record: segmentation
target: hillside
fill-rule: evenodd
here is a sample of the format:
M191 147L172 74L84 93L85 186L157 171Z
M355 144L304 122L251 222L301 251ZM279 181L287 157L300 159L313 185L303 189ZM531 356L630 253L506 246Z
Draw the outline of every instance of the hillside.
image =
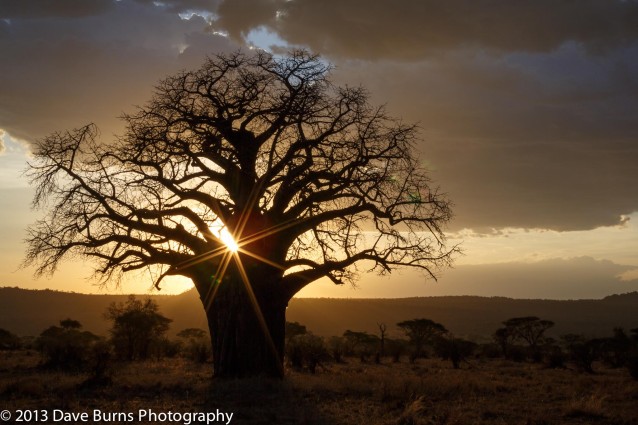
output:
M400 335L393 325L402 320L423 317L442 323L455 334L479 340L487 338L505 320L512 317L533 315L554 321L556 325L550 334L581 333L593 336L609 335L614 327L619 326L628 329L638 327L638 291L627 294L610 296L600 300L529 300L494 297L457 296L392 299L336 299L316 298L294 299L290 302L287 314L288 321L298 321L315 333L323 336L340 335L347 329L376 333L378 323L386 323L392 335ZM44 290L38 291L0 287L0 327L21 335L37 335L46 328L62 319L69 317L80 321L86 329L99 334L107 334L109 323L102 317L109 303L124 301L127 295L92 295ZM174 320L171 327L172 333L188 327L206 328L206 320L197 295L193 290L176 296L152 296L158 303L163 314Z

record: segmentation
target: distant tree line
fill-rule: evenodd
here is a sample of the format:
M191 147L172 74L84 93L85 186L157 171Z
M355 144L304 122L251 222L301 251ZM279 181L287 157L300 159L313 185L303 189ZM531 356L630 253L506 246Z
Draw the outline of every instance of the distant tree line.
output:
M473 368L473 359L501 358L516 362L536 362L552 368L572 367L584 373L595 373L596 362L614 368L627 368L633 379L638 379L638 327L627 332L621 328L614 328L611 336L603 338L591 338L577 334L564 335L557 339L546 336L546 332L554 326L554 322L533 316L509 318L492 335L492 342L479 344L456 336L441 324L426 318L417 318L399 322L395 325L403 334L403 338L389 338L386 323L377 323L378 334L347 329L342 335L325 338L315 335L299 322L286 322L285 334L286 346L285 356L288 367L313 373L331 363L341 363L355 359L363 363L399 362L404 359L412 363L422 358L437 357L451 362L452 367L459 369L463 364ZM98 382L108 382L112 363L120 361L128 362L179 356L198 362L208 362L212 358L208 331L196 328L184 329L177 333L177 339L169 340L166 335L172 320L161 314L156 301L130 296L126 302L110 304L103 316L111 323L110 335L105 338L83 330L81 322L68 318L46 329L36 338L31 340L19 337L4 329L0 329L0 350L37 349L42 355L42 366L70 372L89 372L92 380Z
M169 340L166 335L172 321L160 313L157 303L149 298L145 299L138 299L134 296L130 296L125 302L111 304L104 314L104 318L112 323L108 337L102 337L82 329L82 325L79 321L68 318L42 331L37 338L21 338L6 330L0 328L0 350L15 350L25 348L35 349L41 353L42 359L41 367L73 373L88 372L90 382L108 383L116 361L140 361L152 359L158 360L164 357L184 356L198 362L210 361L211 351L208 333L202 329L192 328L184 329L177 333L178 340Z
M421 358L436 357L450 361L454 368L460 368L464 363L471 367L471 359L488 358L502 358L517 362L530 361L554 368L565 368L569 366L586 373L594 373L594 362L600 362L612 368L626 367L633 378L638 380L638 328L626 332L620 328L614 328L612 336L604 338L589 338L583 335L569 334L556 339L546 336L546 331L554 326L554 322L533 316L510 318L492 334L492 342L479 344L456 336L441 324L425 318L406 320L396 324L406 338L388 338L386 324L378 324L379 335L359 331L347 330L340 336L321 338L307 331L306 327L296 322L286 324L286 354L290 367L315 373L317 367L330 362L344 362L346 358L355 358L364 363L373 361L378 364L385 358L390 358L392 362L400 362L403 357L412 363Z

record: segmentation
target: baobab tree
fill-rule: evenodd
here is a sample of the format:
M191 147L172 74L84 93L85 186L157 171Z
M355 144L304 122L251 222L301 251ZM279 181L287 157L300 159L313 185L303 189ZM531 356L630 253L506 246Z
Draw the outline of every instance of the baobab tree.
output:
M79 256L95 260L97 276L112 282L128 271L149 270L158 289L166 276L179 275L191 278L205 308L211 335L215 376L282 375L286 305L293 295L310 283L325 276L337 285L353 282L361 268L387 274L399 266L418 268L433 277L440 267L448 265L457 247L446 245L443 227L451 218L450 204L421 166L413 148L418 136L416 127L389 116L382 107L371 107L365 89L358 87L338 87L330 82L330 65L305 51L294 51L282 58L265 53L237 53L209 58L199 70L182 72L161 81L149 103L124 117L126 131L114 141L100 142L94 124L50 135L36 144L28 172L35 189L34 206L46 208L48 215L29 228L26 264L36 264L36 273L53 272L64 257Z

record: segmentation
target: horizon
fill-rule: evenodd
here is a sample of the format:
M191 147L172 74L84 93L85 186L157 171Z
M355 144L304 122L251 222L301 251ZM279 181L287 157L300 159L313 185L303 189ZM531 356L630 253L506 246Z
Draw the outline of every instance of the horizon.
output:
M303 297L295 296L291 299L302 300L328 300L351 301L392 300L401 300L431 298L473 298L500 299L516 301L557 301L561 302L580 301L601 301L609 298L631 296L638 296L638 291L631 291L629 292L617 293L605 295L600 298L524 298L510 297L498 295L493 296L489 295L421 295L398 297L341 297L313 296ZM16 286L0 286L0 291L7 289L17 290L31 292L50 292L62 294L97 296L107 296L126 297L130 296L141 297L178 297L191 293L196 294L195 288L186 289L183 293L164 293L157 291L153 293L139 293L127 292L117 293L75 292L62 289L46 288L24 288Z
M51 288L82 293L180 294L193 285L185 279L168 278L160 292L152 290L150 278L135 273L125 278L121 287L96 286L86 280L92 268L81 259L66 261L52 277L33 278L33 268L19 268L25 254L26 227L42 215L29 209L34 192L22 173L30 157L29 147L47 135L93 122L100 128L100 142L109 142L124 129L118 117L147 102L157 82L181 69L197 69L207 55L238 50L262 49L276 54L302 46L334 66L331 76L336 85L363 86L369 91L373 105L386 105L390 115L420 126L419 158L437 186L451 197L455 215L446 231L450 244L460 242L465 255L457 257L454 268L437 270L438 282L406 269L382 278L361 270L357 289L347 286L337 287L326 279L311 284L296 295L301 298L398 298L432 296L491 296L521 299L597 299L638 290L638 134L634 122L638 107L638 33L631 17L638 5L619 1L587 3L576 14L572 6L524 3L501 9L453 4L446 12L434 4L404 1L401 7L360 8L357 2L342 2L336 15L306 2L269 3L247 0L237 9L228 2L140 2L103 0L76 10L71 3L40 9L22 5L0 5L0 46L4 59L0 106L0 281L0 285L14 285L26 289ZM490 27L479 23L488 18Z

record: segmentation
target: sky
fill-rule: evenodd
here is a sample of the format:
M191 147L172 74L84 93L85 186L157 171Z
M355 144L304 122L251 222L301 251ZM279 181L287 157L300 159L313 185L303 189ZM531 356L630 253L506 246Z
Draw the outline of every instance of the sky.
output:
M422 164L453 201L455 216L447 230L451 242L460 242L464 251L452 269L440 271L438 282L408 270L382 278L362 272L357 287L337 287L325 281L309 285L299 296L354 297L386 297L466 294L526 298L592 298L638 290L638 82L638 0L451 0L444 2L428 0L321 0L163 0L2 0L0 12L0 285L91 292L148 292L151 284L142 276L132 276L119 287L99 287L86 278L91 274L90 264L69 260L53 277L33 278L33 270L19 267L25 251L25 228L42 213L30 209L32 190L22 173L29 158L29 145L53 132L95 122L106 141L124 130L118 117L147 101L159 79L183 69L196 69L207 55L257 47L280 55L293 47L307 48L335 66L331 77L336 84L367 87L373 104L384 104L391 114L419 125L421 138L418 148ZM175 281L164 287L165 293L178 293L190 287L188 280Z

